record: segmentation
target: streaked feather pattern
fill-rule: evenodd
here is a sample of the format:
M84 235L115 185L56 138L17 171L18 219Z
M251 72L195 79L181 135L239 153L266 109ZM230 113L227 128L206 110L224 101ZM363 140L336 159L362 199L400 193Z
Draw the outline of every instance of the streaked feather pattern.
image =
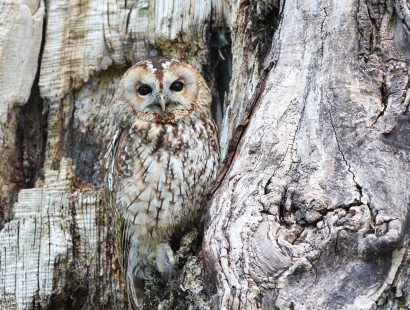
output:
M157 59L138 63L125 74L114 103L115 114L121 129L116 132L108 148L106 165L109 202L116 215L115 226L119 256L126 282L130 302L134 307L140 307L142 303L144 280L155 269L169 277L172 272L174 263L173 252L169 245L170 239L174 232L188 227L199 214L210 182L215 178L219 161L219 150L217 128L212 118L210 109L211 95L202 77L189 65L174 59ZM136 90L139 84L148 85L152 88L152 99L132 94L133 84ZM151 112L150 107L155 105L157 96L168 97L170 111L158 112L158 106ZM185 90L177 93L170 92L167 85L180 80L186 83ZM178 99L182 103L178 107ZM156 90L159 95L154 97Z

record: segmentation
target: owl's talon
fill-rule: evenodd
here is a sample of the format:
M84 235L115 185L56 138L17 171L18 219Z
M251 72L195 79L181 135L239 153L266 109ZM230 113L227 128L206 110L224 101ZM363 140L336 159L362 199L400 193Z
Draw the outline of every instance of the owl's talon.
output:
M157 247L156 264L157 268L161 273L169 278L171 277L174 270L175 263L174 254L169 244L167 243L161 243L157 245Z

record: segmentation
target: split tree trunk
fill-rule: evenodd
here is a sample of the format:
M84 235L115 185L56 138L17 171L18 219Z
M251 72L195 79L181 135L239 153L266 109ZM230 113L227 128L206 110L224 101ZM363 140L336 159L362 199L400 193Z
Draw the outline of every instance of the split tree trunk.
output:
M209 206L203 242L204 266L200 275L194 267L184 268L193 276L182 276L183 296L170 295L168 300L157 301L164 307L177 304L181 307L227 309L374 309L410 308L409 222L410 130L409 113L410 9L406 0L251 1L124 1L0 0L0 218L0 309L54 308L97 309L120 309L126 307L113 245L109 213L103 195L103 156L111 134L109 105L121 76L132 63L147 56L170 55L186 59L202 70L215 95L214 114L220 126L224 163ZM201 279L207 279L211 275L215 289L207 289ZM193 255L185 265L201 266ZM223 100L231 76L229 91Z

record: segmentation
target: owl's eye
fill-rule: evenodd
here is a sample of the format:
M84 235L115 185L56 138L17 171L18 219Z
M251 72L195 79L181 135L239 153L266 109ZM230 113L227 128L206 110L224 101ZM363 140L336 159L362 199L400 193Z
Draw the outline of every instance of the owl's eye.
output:
M139 87L137 91L138 91L138 92L141 96L145 96L151 93L152 92L152 88L150 86L146 85L143 85Z
M171 84L170 89L175 92L179 92L183 90L184 85L183 83L179 81L176 81Z

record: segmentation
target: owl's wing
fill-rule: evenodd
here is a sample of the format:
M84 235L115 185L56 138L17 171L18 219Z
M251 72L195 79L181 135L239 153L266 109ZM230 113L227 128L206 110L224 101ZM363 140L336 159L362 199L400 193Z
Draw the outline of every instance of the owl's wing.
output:
M116 158L124 129L120 129L115 132L108 146L108 149L105 155L106 182L106 197L110 208L114 215L114 230L116 238L116 245L118 249L120 263L124 273L127 269L127 260L124 258L128 257L129 241L129 237L128 228L126 224L123 220L120 212L116 203L115 179L116 175Z
M105 156L106 160L106 183L107 185L106 194L111 210L114 211L114 228L116 240L117 251L122 271L126 281L128 296L129 301L133 309L141 308L142 304L144 283L143 279L135 276L133 270L128 270L128 260L131 241L131 234L129 221L125 221L121 214L120 210L121 206L118 206L116 196L119 194L116 187L117 165L116 159L118 155L118 151L127 143L127 129L117 130L108 146L108 150Z

